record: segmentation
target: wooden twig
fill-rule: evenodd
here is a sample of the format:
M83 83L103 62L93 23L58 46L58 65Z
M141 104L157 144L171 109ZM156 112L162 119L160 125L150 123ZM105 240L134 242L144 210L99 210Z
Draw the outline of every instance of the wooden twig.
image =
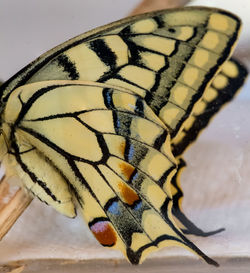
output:
M130 15L134 15L152 11L155 10L157 10L169 8L174 8L183 6L189 2L191 1L189 0L145 0L140 4L132 11Z
M4 176L3 178L0 185L0 241L9 230L31 202L33 198L27 193L22 189L16 186L12 186L8 183L6 178Z

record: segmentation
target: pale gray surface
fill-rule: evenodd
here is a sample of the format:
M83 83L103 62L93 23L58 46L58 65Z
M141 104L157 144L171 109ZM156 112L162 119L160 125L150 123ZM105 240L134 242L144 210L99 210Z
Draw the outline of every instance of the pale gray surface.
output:
M107 272L118 273L191 273L249 273L250 260L246 258L230 259L218 259L221 266L218 268L203 264L199 261L191 259L176 258L171 258L148 260L143 264L138 266L132 266L124 261L108 260L100 260L80 261L76 262L61 260L49 260L29 261L23 266L18 265L18 264L0 268L0 273L51 273L80 273L84 272L93 273Z

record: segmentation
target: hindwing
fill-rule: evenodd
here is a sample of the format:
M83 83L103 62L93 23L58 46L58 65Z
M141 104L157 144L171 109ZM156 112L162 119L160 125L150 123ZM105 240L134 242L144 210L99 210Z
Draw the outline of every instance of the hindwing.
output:
M119 249L127 256L131 263L137 264L143 260L148 253L164 246L175 245L181 245L192 250L202 257L209 263L216 264L187 239L183 235L174 222L171 215L172 201L170 182L176 171L176 161L171 152L170 136L165 126L157 117L140 96L102 84L90 83L83 83L79 81L53 81L29 84L17 88L11 95L3 116L7 125L13 123L9 131L10 147L10 152L14 155L19 166L18 171L21 177L25 175L24 180L25 186L35 195L61 212L61 205L69 205L69 213L63 212L69 216L74 216L71 199L71 195L75 193L80 205L84 217L94 235L102 245ZM60 193L57 188L61 188L64 199L60 197ZM59 177L57 185L53 179ZM38 169L35 164L40 164ZM12 119L15 115L14 124Z

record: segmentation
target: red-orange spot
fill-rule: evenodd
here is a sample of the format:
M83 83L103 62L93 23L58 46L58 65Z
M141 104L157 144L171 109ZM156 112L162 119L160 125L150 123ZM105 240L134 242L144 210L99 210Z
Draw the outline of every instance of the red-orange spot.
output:
M119 183L118 186L121 192L122 197L127 204L129 205L133 205L135 201L138 201L140 199L136 192L125 184L125 183L121 182L123 183Z
M125 176L127 180L129 180L131 176L135 169L134 167L129 164L128 164L124 162L120 164L119 163L120 170L121 168L121 173Z
M91 230L94 235L99 242L104 246L112 246L116 243L117 239L116 234L113 228L109 222L107 221L99 221L90 227Z

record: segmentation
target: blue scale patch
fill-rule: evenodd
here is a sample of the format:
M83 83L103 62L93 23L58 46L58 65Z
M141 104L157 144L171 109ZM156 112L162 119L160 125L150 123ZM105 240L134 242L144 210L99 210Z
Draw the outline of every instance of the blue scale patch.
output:
M132 181L135 181L139 176L138 172L137 171L133 177L132 176Z
M113 214L115 215L119 215L120 213L119 203L116 201L115 201L109 206L108 211L108 212Z
M118 117L117 116L116 124L116 128L119 129L120 127L120 121Z
M142 207L142 201L139 202L139 204L138 202L134 208L134 210L140 210Z
M128 160L131 161L134 155L135 149L134 151L134 147L131 143L130 145L128 155Z
M107 102L111 107L112 103L112 96L110 92L106 92L106 98Z
M109 88L104 88L103 90L103 94L104 102L105 106L109 109L113 109L114 107L112 98L113 92L114 91Z

